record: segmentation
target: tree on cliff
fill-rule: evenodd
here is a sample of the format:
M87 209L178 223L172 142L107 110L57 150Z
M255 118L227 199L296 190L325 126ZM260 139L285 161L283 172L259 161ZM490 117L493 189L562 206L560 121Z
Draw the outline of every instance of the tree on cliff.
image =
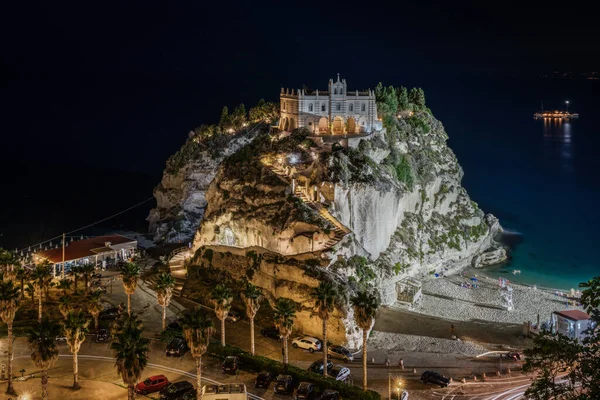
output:
M142 337L143 325L141 321L135 316L124 314L116 322L113 328L114 340L111 344L111 348L117 369L117 371L128 388L128 400L135 400L135 392L134 387L136 383L141 377L143 371L148 363L149 343L149 339Z
M322 281L317 288L314 288L311 292L311 296L315 301L315 306L316 312L321 319L323 324L322 328L323 332L323 345L322 349L323 353L323 365L327 365L327 323L332 312L333 312L335 303L338 299L338 292L331 282ZM323 375L327 377L327 368L323 368Z
M236 107L231 115L231 121L235 129L240 129L244 124L247 120L246 111L244 104L241 104L237 107Z
M38 322L41 323L42 322L43 300L43 296L47 291L51 283L52 278L51 273L51 266L47 261L40 264L36 265L32 273L31 278L33 282L33 286L35 291L38 296Z
M408 91L406 87L401 86L401 87L396 90L398 98L398 111L405 111L410 109L410 107L408 95Z
M170 273L161 273L158 277L155 288L158 302L163 308L162 319L162 329L164 330L166 327L166 310L170 303L172 296L172 291L175 284L175 280Z
M425 108L425 96L424 92L422 88L412 88L408 96L409 102L413 104L415 110L424 110Z
M221 131L225 131L230 128L231 124L231 118L229 115L229 111L227 106L223 106L220 119L218 125L221 130Z
M591 318L592 326L587 332L587 336L581 341L560 334L554 335L550 332L544 332L535 338L533 348L525 350L526 359L523 370L535 374L532 384L526 393L527 398L538 400L560 399L583 400L600 399L600 277L596 277L591 280L580 285L584 290L581 299L582 305Z
M374 294L366 291L361 291L354 295L350 300L354 313L354 318L356 323L363 331L362 355L363 367L363 390L366 391L368 387L367 384L367 344L368 334L374 322L379 305L379 300Z
M256 315L260 307L260 303L263 298L263 294L260 288L248 282L245 288L241 295L246 307L246 312L250 320L250 330L251 350L251 354L255 356L255 343L254 320Z
M195 310L186 312L181 323L183 334L192 356L196 362L197 387L196 396L198 400L202 398L201 382L202 362L202 357L206 352L211 338L215 331L212 320L203 312L198 307Z
M266 103L264 99L260 99L255 107L252 107L249 111L249 117L250 121L255 122L265 121L269 123L278 118L279 114L279 104L271 102L267 102Z
M8 346L7 356L8 360L7 364L8 382L6 393L10 395L14 395L16 394L12 385L13 373L12 374L13 360L13 322L17 311L19 307L20 292L18 288L14 286L12 281L4 281L0 279L0 317L3 322L7 324Z
M73 357L73 376L74 378L73 389L79 389L78 376L78 353L82 344L85 340L88 330L88 326L90 322L82 312L78 310L79 311L70 311L67 316L64 322L62 322L62 327L66 338L66 342Z
M284 361L284 365L287 366L288 362L288 341L293 329L296 316L296 305L293 300L285 298L279 298L275 306L273 313L274 323L283 339Z
M225 346L225 320L229 312L233 298L233 294L231 289L221 284L217 284L211 293L211 301L215 308L215 313L217 317L221 322L221 342L222 346Z
M125 293L127 294L127 306L128 314L131 315L131 296L135 291L140 273L140 268L137 264L130 262L123 264L120 268L120 274L122 281Z
M58 358L59 352L56 343L56 338L60 332L60 326L48 320L48 318L44 318L39 324L35 325L29 335L28 342L29 347L32 352L31 357L35 366L41 369L42 400L48 400L48 369L54 366Z

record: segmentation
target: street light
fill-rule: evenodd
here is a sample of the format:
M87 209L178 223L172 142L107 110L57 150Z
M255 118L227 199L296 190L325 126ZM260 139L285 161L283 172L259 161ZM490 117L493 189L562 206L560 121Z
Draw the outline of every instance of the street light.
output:
M567 100L568 101L565 101L567 109L567 113L569 110L569 103L571 103Z

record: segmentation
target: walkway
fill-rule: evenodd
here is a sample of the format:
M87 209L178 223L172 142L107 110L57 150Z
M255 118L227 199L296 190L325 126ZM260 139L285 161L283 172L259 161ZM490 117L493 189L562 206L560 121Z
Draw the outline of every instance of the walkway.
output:
M171 274L175 279L175 285L173 289L173 296L180 296L185 284L187 277L187 269L185 265L185 261L190 258L193 254L192 250L187 247L183 247L173 251L168 258L168 263L170 270Z

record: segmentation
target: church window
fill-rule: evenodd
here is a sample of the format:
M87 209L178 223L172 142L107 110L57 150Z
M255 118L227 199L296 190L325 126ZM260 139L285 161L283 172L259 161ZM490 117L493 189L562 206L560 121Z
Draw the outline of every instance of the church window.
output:
M361 106L361 110L363 113L366 109L366 106L367 105L363 104Z
M309 104L309 111L312 112L313 110L313 104Z
M341 109L341 104L339 103L337 103L336 107L337 111L340 111Z
M349 107L349 111L352 112L353 112L353 104L350 104Z
M323 104L321 106L321 111L324 111L322 112L326 111L326 106L327 105Z

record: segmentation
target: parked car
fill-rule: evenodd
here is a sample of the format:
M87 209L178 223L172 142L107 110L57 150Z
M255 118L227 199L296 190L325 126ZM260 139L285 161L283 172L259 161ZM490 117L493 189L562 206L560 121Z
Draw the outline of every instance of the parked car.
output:
M282 336L280 335L279 331L276 327L273 327L269 328L265 328L261 330L261 334L265 337L278 340L280 341L282 340Z
M341 400L341 395L337 391L329 389L326 389L322 394L320 398L320 400Z
M58 341L65 341L65 343L67 339L65 335L64 334L60 334L62 335L56 336L55 340Z
M159 391L166 387L170 383L166 376L162 375L156 375L149 377L143 381L138 383L135 387L135 392L145 395L151 393Z
M95 336L95 340L97 343L101 343L108 342L110 339L110 331L107 329L102 328L97 331Z
M242 319L241 313L235 310L230 310L226 318L226 321L233 323L237 322Z
M349 362L353 361L354 356L353 355L349 350L344 347L335 345L331 346L329 346L327 350L328 356L328 357L341 359L345 362Z
M164 388L160 391L159 398L161 400L178 400L182 399L185 394L190 393L195 393L195 389L193 385L189 382L185 381L170 383Z
M169 343L166 350L166 356L177 356L175 357L183 356L189 349L184 339L180 338L173 338Z
M313 337L305 336L303 337L298 337L292 340L292 346L295 348L299 348L307 350L311 353L317 351L321 349L321 341Z
M292 376L288 375L278 375L275 382L274 387L274 393L280 394L291 394L294 388L293 384L293 380Z
M235 356L229 356L227 357L226 357L222 364L222 372L225 373L229 373L234 374L237 372L239 365L239 357Z
M521 354L517 352L506 352L508 353L500 354L501 359L503 357L505 358L515 360L513 361L521 360Z
M103 320L110 319L117 319L120 314L120 309L116 307L112 307L114 308L109 308L104 310L100 312L99 318Z
M258 374L256 379L255 382L255 388L268 388L270 384L273 379L273 375L271 372L267 371L263 371Z
M307 400L311 399L314 395L314 386L312 383L306 382L301 382L299 386L296 391L295 397L295 400Z
M311 364L308 369L310 371L319 374L323 374L323 361L321 360L317 360ZM327 370L328 372L334 367L333 362L332 362L328 360L327 363Z
M334 379L338 381L346 381L350 376L350 369L341 365L334 365L332 369L328 371L328 377Z
M436 372L432 371L425 371L421 376L421 381L424 383L432 383L440 385L442 387L447 387L450 383L450 379Z

